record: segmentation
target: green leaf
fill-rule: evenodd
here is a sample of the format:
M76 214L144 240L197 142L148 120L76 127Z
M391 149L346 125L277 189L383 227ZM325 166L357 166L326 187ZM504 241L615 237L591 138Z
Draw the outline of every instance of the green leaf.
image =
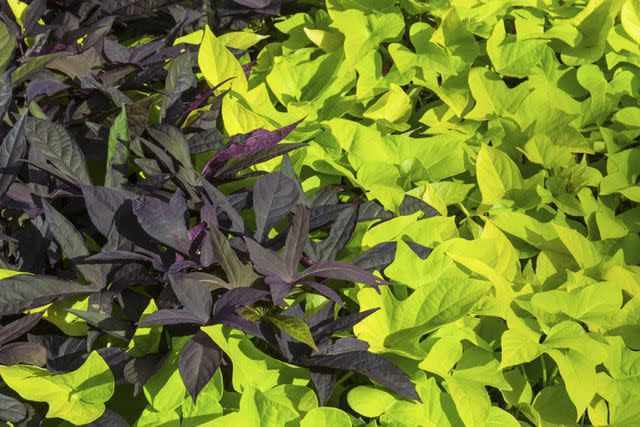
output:
M353 410L359 414L368 418L374 418L379 416L384 413L386 409L398 400L394 395L381 388L372 386L357 386L349 391L347 395L347 401Z
M319 29L314 29L305 27L304 31L307 37L317 46L326 52L333 52L339 49L343 45L344 41L344 35L340 33L336 32Z
M171 344L172 348L163 365L143 386L144 394L150 406L154 411L163 412L171 411L177 408L187 399L188 393L178 369L178 360L180 352L191 336L184 337L172 338Z
M530 73L531 69L540 63L543 54L546 47L547 41L534 39L522 40L517 39L515 35L510 34L506 34L504 21L497 22L491 35L487 42L487 52L497 72L508 76L517 77L525 77Z
M218 38L214 35L209 27L205 25L204 35L198 53L198 63L200 68L207 83L212 87L219 85L229 78L230 80L218 88L220 90L231 88L235 91L242 93L247 91L247 81L243 70L239 62Z
M476 161L476 172L483 203L487 205L492 205L503 199L509 191L516 189L521 189L524 185L522 177L518 168L514 161L506 154L500 150L486 145L482 145Z
M444 278L424 284L404 300L397 300L387 287L382 287L379 295L374 289L366 288L359 291L357 296L361 311L380 306L380 309L353 327L356 337L370 343L372 351L377 352L385 350L399 353L412 358L423 358L425 353L417 347L417 342L421 336L441 326L459 319L468 313L471 308L486 293L490 286L487 282L461 277L457 278Z
M336 427L352 427L352 422L347 413L337 408L329 407L318 407L320 408L315 408L308 412L301 421L300 426L305 427L329 426Z
M366 11L353 8L347 8L340 10L329 7L329 14L333 20L332 26L338 29L344 36L344 50L347 61L354 66L371 52L377 50L380 43L397 39L401 36L404 29L404 21L400 9L393 7L388 7L383 12L370 7Z
M139 357L151 353L157 353L162 335L163 326L159 325L139 325L130 341L126 351L127 354L134 357ZM157 311L158 309L153 299L152 298L143 312L139 320L142 321L149 315Z
M622 7L626 0L592 0L573 18L569 22L577 28L583 36L581 42L575 47L569 47L562 50L562 60L565 64L574 65L592 63L598 60L603 54L605 50L607 36L613 25Z
M627 0L622 7L621 16L621 23L626 33L633 38L636 42L640 44L640 0Z
M276 314L270 314L263 317L268 321L275 325L276 327L299 341L308 345L317 351L317 347L314 341L309 328L305 320L295 317Z
M291 403L286 400L274 399L270 399L267 394L252 386L248 386L243 392L240 401L240 406L239 411L230 413L221 417L215 419L210 425L212 427L219 427L231 425L253 426L260 427L271 427L289 425L296 425L299 421L299 415L292 407Z
M78 425L91 423L100 417L105 410L105 402L109 400L114 392L114 378L108 366L99 354L93 351L78 370L63 374L54 374L42 368L18 365L8 366L0 366L0 375L6 384L20 395L24 399L40 402L46 402L49 406L47 418L59 418Z
M223 409L219 402L224 392L222 372L219 368L212 378L199 393L197 401L194 403L192 399L185 399L181 406L182 420L182 427L208 427L214 419L223 415Z
M105 186L113 188L121 188L123 184L128 183L128 177L129 149L130 139L126 108L123 104L120 112L116 117L109 132L106 167Z
M309 381L309 372L305 369L284 363L260 351L245 334L239 331L224 328L219 324L202 328L229 357L233 365L233 375L232 379L234 391L242 392L248 388L256 387L262 390L267 390L279 384L306 385Z
M392 124L401 124L406 122L410 116L412 111L412 105L409 96L403 91L401 87L395 84L391 84L388 91L384 94L372 105L368 107L362 116L378 121L383 120ZM400 130L407 130L403 126Z

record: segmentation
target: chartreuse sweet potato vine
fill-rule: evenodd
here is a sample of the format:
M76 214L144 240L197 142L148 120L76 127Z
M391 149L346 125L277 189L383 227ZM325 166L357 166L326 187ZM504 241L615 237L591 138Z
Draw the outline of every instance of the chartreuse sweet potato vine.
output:
M373 0L281 1L227 0L211 2L142 1L60 2L0 0L0 419L12 426L338 426L635 426L640 418L640 103L640 0Z

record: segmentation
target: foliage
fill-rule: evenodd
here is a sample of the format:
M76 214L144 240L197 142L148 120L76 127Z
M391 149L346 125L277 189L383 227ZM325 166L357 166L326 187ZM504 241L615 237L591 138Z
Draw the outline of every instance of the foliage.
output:
M637 0L498 0L340 0L290 2L231 0L196 5L192 2L18 2L0 2L0 213L0 316L0 394L0 418L16 425L212 426L225 424L277 426L340 426L633 425L639 417L640 227L639 75L640 5Z

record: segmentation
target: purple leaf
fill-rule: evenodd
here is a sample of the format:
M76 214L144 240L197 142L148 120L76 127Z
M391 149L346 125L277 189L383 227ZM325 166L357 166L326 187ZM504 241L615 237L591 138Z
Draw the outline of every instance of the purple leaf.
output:
M273 131L269 131L261 129L253 131L245 141L241 144L237 144L233 143L229 145L224 149L215 154L207 163L203 169L203 175L206 176L215 172L229 159L247 156L255 153L261 150L272 147L289 135L303 119L302 119L291 124L279 129Z
M271 293L271 297L274 304L279 305L284 305L284 300L290 293L294 286L294 282L288 282L276 277L272 276L267 276L265 279L265 283L269 286Z
M295 208L293 221L288 233L282 255L287 275L294 277L298 272L298 267L305 246L308 240L309 226L309 215L307 209L302 205L297 205Z
M161 309L150 314L146 315L144 319L137 323L140 325L168 325L191 324L198 324L203 325L206 323L196 314L192 313L187 310L167 309Z
M22 317L6 325L0 329L0 346L5 344L15 339L28 332L38 323L44 313L43 311L38 313L30 314Z
M387 282L360 268L353 265L348 264L335 261L323 261L315 264L308 268L302 273L300 278L312 276L322 277L322 278L348 281L360 283L368 284L376 288L387 283Z
M423 218L427 218L435 216L440 216L440 213L434 208L422 200L418 198L409 195L405 195L399 207L398 211L399 215L410 215L418 211L422 211L423 215Z
M283 218L287 215L296 204L300 198L300 194L296 182L281 173L275 172L266 175L257 181L254 186L253 193L253 206L256 217L256 238L259 242L263 242L266 238L269 231Z
M182 350L179 356L178 365L179 373L195 404L195 402L200 392L210 380L219 366L222 360L222 351L208 335L202 331L198 331Z
M314 357L305 360L300 363L304 366L312 368L322 368L339 369L353 371L365 376L379 383L406 398L419 401L421 400L415 389L414 385L403 371L382 356L364 351L351 351L333 355L326 355Z
M215 303L213 311L214 321L218 319L218 317L226 313L235 313L237 308L245 306L249 306L259 301L267 300L269 293L266 291L253 288L235 288L224 293Z
M378 310L380 308L374 308L362 312L356 313L341 317L335 320L331 317L325 321L318 324L311 328L312 335L316 341L320 341L326 337L329 337L338 332L344 331L351 328Z
M319 403L323 407L329 399L334 386L336 381L336 377L334 373L329 370L310 368L310 376L314 386L318 395Z
M240 158L231 159L224 168L215 174L216 177L220 179L233 179L236 173L249 167L266 161L307 145L306 143L282 143L259 151L253 154Z
M31 101L40 96L44 95L51 96L65 89L69 88L69 85L65 84L54 78L39 80L35 80L29 83L26 90L27 99Z
M0 316L12 314L18 314L26 310L47 304L56 300L75 295L92 293L97 291L99 288L56 279L51 277L25 274L21 274L0 280Z
M350 240L352 235L355 230L357 222L357 206L350 206L339 212L335 221L332 225L328 237L319 243L309 242L307 249L307 254L313 259L317 261L331 261L335 260L338 254Z
M0 146L0 197L3 196L13 182L19 169L19 160L24 156L26 149L25 124L25 120L27 113L25 112L17 121L9 132L4 138Z
M164 244L185 254L189 252L190 243L188 235L188 231L185 225L183 213L173 207L169 204L155 198L143 196L133 200L133 211L137 218L140 225L147 234Z
M185 308L199 317L202 323L206 323L211 315L213 303L210 289L205 285L193 280L185 279L184 275L174 274L169 275L171 287L179 301Z
M126 199L134 199L136 195L127 191L120 189L109 188L100 186L82 185L81 188L84 198L86 208L89 216L94 225L103 236L108 237L116 212Z
M37 366L44 366L47 362L47 350L41 344L26 342L15 342L6 345L0 348L0 365L6 365L25 364Z
M323 284L317 282L309 281L302 281L301 283L311 288L320 294L324 296L342 307L344 304L340 296L334 290L327 286Z
M397 246L397 242L382 242L372 247L352 261L352 264L366 270L375 269L382 270L388 266L394 260Z
M265 248L253 240L245 236L244 240L250 255L251 260L255 266L256 270L265 276L280 280L281 282L292 283L296 280L297 273L296 275L291 275L287 274L287 269L281 255Z

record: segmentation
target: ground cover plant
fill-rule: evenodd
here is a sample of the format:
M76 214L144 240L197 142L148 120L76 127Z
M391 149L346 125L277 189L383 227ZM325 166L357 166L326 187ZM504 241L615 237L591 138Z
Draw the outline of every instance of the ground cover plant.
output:
M640 418L640 149L640 2L636 0L469 0L139 1L1 0L0 17L0 421L13 426L411 426L635 426Z

